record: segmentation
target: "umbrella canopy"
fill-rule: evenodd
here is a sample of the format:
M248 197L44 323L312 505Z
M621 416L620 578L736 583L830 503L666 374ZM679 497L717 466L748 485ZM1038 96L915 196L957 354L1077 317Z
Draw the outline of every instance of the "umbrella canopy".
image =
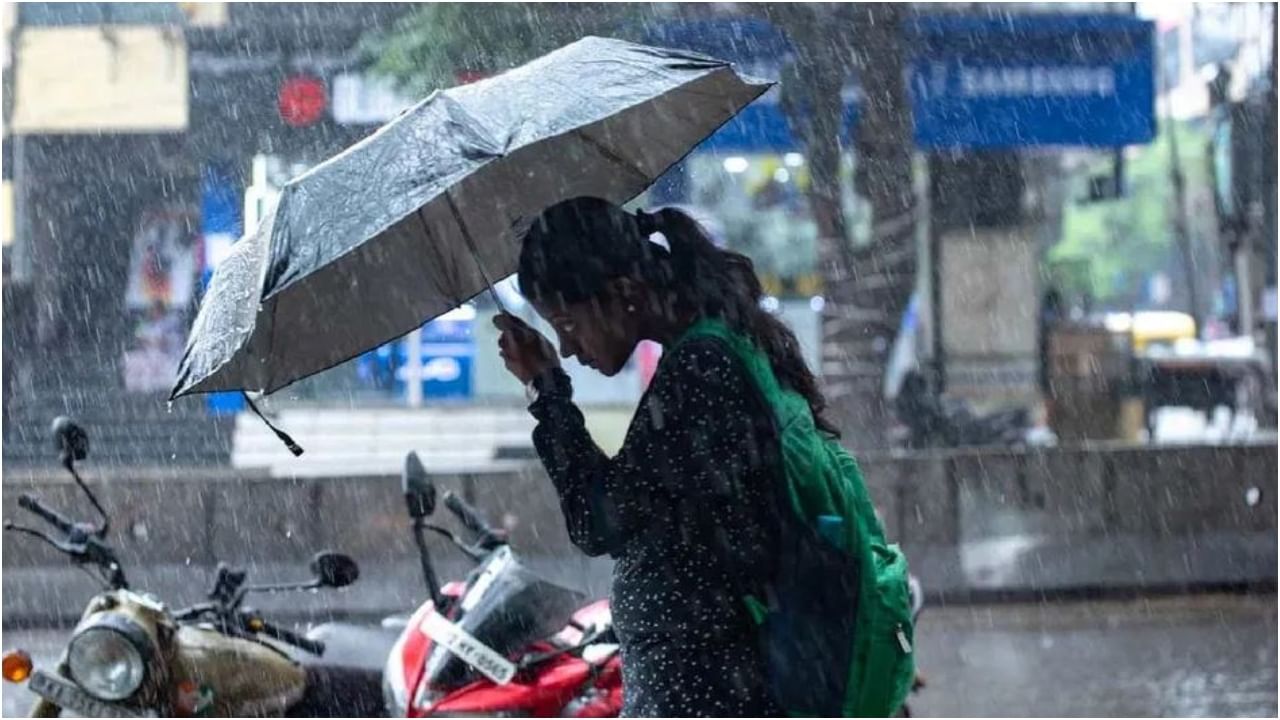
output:
M215 272L191 332L172 396L227 390L272 392L405 334L462 303L515 270L523 231L546 207L575 196L594 195L622 204L640 193L705 138L770 87L770 83L740 76L728 63L692 53L589 37L496 77L432 94L361 142L288 183L258 228L240 240Z

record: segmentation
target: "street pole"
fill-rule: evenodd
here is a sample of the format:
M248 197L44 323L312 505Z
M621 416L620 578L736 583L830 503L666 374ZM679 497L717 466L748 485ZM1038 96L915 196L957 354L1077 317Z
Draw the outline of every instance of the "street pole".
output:
M28 230L28 214L27 189L28 185L26 135L24 131L15 131L13 127L17 98L15 82L19 74L21 41L23 29L21 13L17 13L7 41L11 55L9 96L5 108L5 123L10 128L14 164L12 181L13 203L13 226L11 272L11 280L16 283L27 282L30 278L28 271L29 267L30 239Z
M1169 137L1170 171L1174 194L1174 235L1183 261L1189 304L1189 310L1195 325L1197 336L1203 331L1203 325L1193 247L1189 231L1189 222L1187 214L1185 180L1177 140L1177 132L1170 93L1172 89L1170 79L1164 76L1163 80L1166 102L1165 124Z
M1249 216L1242 232L1237 234L1234 250L1234 268L1237 290L1237 308L1240 336L1252 336L1255 327L1254 316L1254 294L1252 272L1253 236L1257 223L1250 208Z
M423 381L421 328L417 328L406 336L406 355L405 378L407 394L407 405L412 408L419 408L423 406Z
M25 133L16 132L12 134L13 150L13 214L13 256L11 266L12 280L16 283L26 282L28 278L27 269L30 238L27 229L27 188L29 181L27 174Z

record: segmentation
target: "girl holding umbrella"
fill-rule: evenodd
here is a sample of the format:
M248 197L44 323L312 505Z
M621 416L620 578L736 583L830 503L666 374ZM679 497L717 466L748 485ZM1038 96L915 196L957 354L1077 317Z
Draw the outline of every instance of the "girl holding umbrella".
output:
M758 305L763 292L748 257L717 248L698 224L680 210L629 213L609 201L584 196L559 203L544 212L523 239L518 278L521 290L558 335L559 355L547 339L511 315L498 315L500 351L508 370L530 389L535 447L558 492L571 540L588 555L608 554L616 560L612 602L614 621L622 645L626 716L765 716L782 714L769 689L754 619L741 600L744 589L773 575L779 517L778 441L769 412L738 360L716 340L679 340L699 319L717 318L764 350L778 382L805 397L820 428L835 432L822 416L826 403L791 331ZM571 383L559 361L571 357L607 376L617 375L642 339L658 342L667 350L652 383L642 399L619 454L609 458L595 445L573 400Z

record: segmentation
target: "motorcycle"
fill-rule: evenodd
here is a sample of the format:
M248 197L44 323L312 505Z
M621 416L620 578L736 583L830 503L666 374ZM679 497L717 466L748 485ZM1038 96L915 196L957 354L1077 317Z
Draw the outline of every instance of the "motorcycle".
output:
M945 398L930 389L922 374L910 371L906 376L897 396L893 401L893 411L899 423L896 433L898 442L908 448L1001 446L1010 447L1025 445L1032 429L1030 413L1026 408L1014 408L983 414L976 413L963 401Z
M429 599L411 616L391 651L384 672L384 702L393 717L537 716L542 717L611 717L619 714L622 705L621 662L607 599L589 602L583 594L546 580L527 567L508 544L505 534L489 526L475 509L450 491L442 495L443 504L475 538L470 544L445 528L426 521L435 511L437 492L416 454L407 455L402 484ZM427 531L440 535L478 564L465 581L440 586L426 543Z
M34 667L30 655L21 649L4 654L4 679L25 684L38 698L29 712L31 717L56 717L64 712L85 717L267 716L340 717L381 713L380 679L319 661L301 662L291 652L322 658L327 653L325 643L274 624L244 604L250 593L314 590L346 587L357 580L360 570L352 558L333 552L319 552L311 562L312 579L302 582L248 586L247 573L219 563L207 601L182 610L172 610L156 597L131 587L114 548L108 542L110 516L76 470L75 463L88 457L89 435L68 418L57 418L52 426L62 464L99 515L97 524L69 519L28 493L20 497L17 505L52 527L51 531L5 521L4 530L38 538L102 581L104 591L90 599L55 668L48 670Z

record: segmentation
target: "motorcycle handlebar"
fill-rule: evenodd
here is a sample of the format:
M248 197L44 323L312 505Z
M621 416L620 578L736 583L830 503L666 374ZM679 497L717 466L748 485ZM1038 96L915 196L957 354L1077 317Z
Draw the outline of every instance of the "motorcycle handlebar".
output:
M64 534L70 534L74 528L74 523L54 510L41 503L38 498L29 494L23 494L17 499L20 507L38 516L55 527Z
M450 491L446 491L443 496L444 504L459 520L467 529L486 538L494 537L493 531L481 517L478 512L459 496Z
M320 641L310 639L284 628L272 624L257 617L258 633L299 648L315 656L321 656L325 651L325 644Z

